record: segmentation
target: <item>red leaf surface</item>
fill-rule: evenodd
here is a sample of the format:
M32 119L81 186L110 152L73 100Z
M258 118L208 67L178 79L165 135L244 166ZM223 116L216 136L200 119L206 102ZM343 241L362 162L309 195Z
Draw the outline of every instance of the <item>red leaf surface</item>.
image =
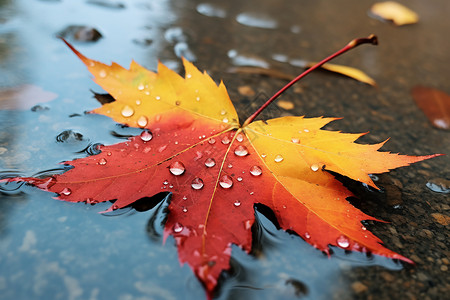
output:
M382 246L381 241L362 226L361 220L376 220L353 207L346 199L352 194L326 170L332 171L375 187L368 174L385 172L391 169L436 156L435 155L415 157L377 151L384 144L362 145L353 142L362 135L320 130L334 118L317 118L289 117L253 122L240 127L237 114L222 83L218 87L207 74L200 72L191 64L185 60L186 78L181 77L160 64L157 73L150 72L133 62L129 71L115 64L110 66L88 59L71 47L87 66L95 79L116 101L105 104L92 112L106 115L123 124L143 128L142 134L122 143L100 147L100 154L68 162L73 168L63 174L45 178L12 178L7 181L24 181L46 191L57 193L59 199L64 201L94 203L116 200L107 211L123 208L144 197L149 197L163 191L173 193L163 236L172 235L176 241L180 262L189 264L211 297L221 271L228 270L232 243L250 253L252 242L251 228L255 220L254 204L261 203L272 209L281 227L295 232L316 248L328 253L330 245L349 250L372 253L408 262L412 261Z

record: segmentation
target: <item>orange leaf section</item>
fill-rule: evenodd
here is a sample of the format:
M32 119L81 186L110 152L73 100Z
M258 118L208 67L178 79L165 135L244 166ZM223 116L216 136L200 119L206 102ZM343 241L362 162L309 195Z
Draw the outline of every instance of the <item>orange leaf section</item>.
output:
M415 101L419 108L423 111L434 127L440 128L441 129L450 130L450 96L442 91L436 89L423 86L417 86L412 89L412 95Z
M237 115L222 83L218 86L205 74L185 60L186 75L184 79L160 64L158 74L146 70L133 62L129 71L115 64L110 66L88 59L72 48L88 67L99 84L117 100L106 104L93 112L107 115L118 122L143 129L142 134L122 143L101 147L101 154L68 162L73 168L63 174L45 178L12 178L7 181L25 181L42 189L59 194L57 198L64 201L94 203L116 200L107 211L123 208L144 197L149 197L161 192L172 192L172 198L164 231L165 237L172 235L176 242L181 263L188 263L211 297L221 272L228 269L232 243L250 252L252 242L251 227L255 221L254 204L261 203L273 210L282 228L294 231L314 247L328 253L330 244L344 249L372 253L411 262L406 258L383 247L380 240L362 226L361 220L376 220L353 207L345 200L352 194L326 170L333 171L375 187L368 174L383 172L434 156L413 157L377 151L383 144L365 145L353 143L362 134L348 134L320 129L335 118L319 118L287 117L255 122L243 128L239 127Z

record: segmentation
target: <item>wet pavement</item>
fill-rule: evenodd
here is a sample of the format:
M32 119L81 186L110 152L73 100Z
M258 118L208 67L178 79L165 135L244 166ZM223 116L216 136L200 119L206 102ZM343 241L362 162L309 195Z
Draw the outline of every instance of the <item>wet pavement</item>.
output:
M403 1L421 17L418 24L400 27L371 18L366 13L374 1L244 1L76 1L0 0L0 176L48 174L63 171L60 162L96 153L96 143L110 144L122 141L125 136L138 134L139 130L119 126L106 117L83 114L99 105L90 90L102 92L91 80L87 70L55 35L64 35L83 53L94 59L128 66L132 58L149 69L155 69L158 59L180 73L180 56L187 57L217 80L223 79L242 121L288 81L272 76L238 73L231 69L237 66L257 66L292 75L300 74L303 61L316 61L345 45L348 41L374 33L379 37L380 46L361 46L333 62L358 68L377 80L377 88L325 71L315 72L281 97L285 105L272 105L263 118L292 115L345 117L327 128L349 132L371 132L359 141L374 143L390 138L383 150L415 155L450 152L450 132L434 128L413 101L409 91L418 84L437 88L449 93L450 40L445 39L449 25L450 2L444 1ZM237 247L233 248L232 272L224 274L217 297L222 299L441 299L450 292L448 231L450 211L448 194L434 192L426 186L449 181L449 159L447 155L379 176L378 183L384 190L382 194L348 182L360 200L352 199L352 203L366 213L391 223L368 223L364 225L384 241L387 247L415 261L415 266L404 265L379 257L370 257L337 249L329 259L296 236L279 231L259 213L259 237L253 256L249 256ZM201 299L204 295L203 289L187 265L180 267L172 238L162 245L163 206L145 212L127 211L111 216L98 215L108 204L91 205L66 203L53 200L51 194L27 186L7 185L0 192L0 299Z

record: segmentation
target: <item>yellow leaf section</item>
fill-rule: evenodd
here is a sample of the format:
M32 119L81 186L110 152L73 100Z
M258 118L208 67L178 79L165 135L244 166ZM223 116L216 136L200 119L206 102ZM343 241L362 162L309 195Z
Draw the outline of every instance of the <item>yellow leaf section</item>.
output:
M376 84L375 80L362 71L358 69L352 67L334 64L326 63L321 66L321 68L322 68L332 72L338 73L354 79L367 84L374 86L376 86ZM309 62L306 66L311 67L315 65L317 63L313 62Z
M161 117L173 114L178 116L180 112L187 112L186 117L194 119L205 118L223 125L222 128L239 127L239 122L237 113L222 82L218 86L206 72L202 73L191 63L184 59L185 79L162 64L158 63L158 73L151 72L133 61L128 70L115 63L109 65L87 58L68 44L68 45L83 62L94 76L94 80L117 101L105 104L91 112L109 116L119 123L134 127L150 128L152 124L158 122Z
M398 26L417 23L420 17L415 12L401 4L393 1L387 1L383 2L375 3L371 8L371 13L386 20L392 21L396 25Z
M247 134L251 139L253 145L260 155L267 166L278 178L289 177L320 185L326 184L329 179L321 169L332 171L377 188L368 175L374 173L381 173L422 160L430 158L435 156L407 156L378 151L384 143L369 145L357 144L353 142L364 134L352 134L335 131L321 130L322 126L337 119L329 118L282 117L265 122L259 121L250 124L246 129Z

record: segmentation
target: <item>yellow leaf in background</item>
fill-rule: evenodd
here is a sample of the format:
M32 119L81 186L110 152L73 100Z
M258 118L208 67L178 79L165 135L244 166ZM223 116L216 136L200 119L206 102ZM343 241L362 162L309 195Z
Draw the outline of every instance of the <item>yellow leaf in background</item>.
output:
M326 63L321 66L321 68L322 68L332 72L338 73L368 84L373 86L377 86L375 80L360 70L355 68L346 66L327 63ZM314 62L310 62L305 66L310 67L317 63Z
M419 19L418 14L406 7L396 2L392 1L382 2L376 3L372 6L370 11L372 15L383 19L388 21L392 21L394 24L398 26L417 23Z

